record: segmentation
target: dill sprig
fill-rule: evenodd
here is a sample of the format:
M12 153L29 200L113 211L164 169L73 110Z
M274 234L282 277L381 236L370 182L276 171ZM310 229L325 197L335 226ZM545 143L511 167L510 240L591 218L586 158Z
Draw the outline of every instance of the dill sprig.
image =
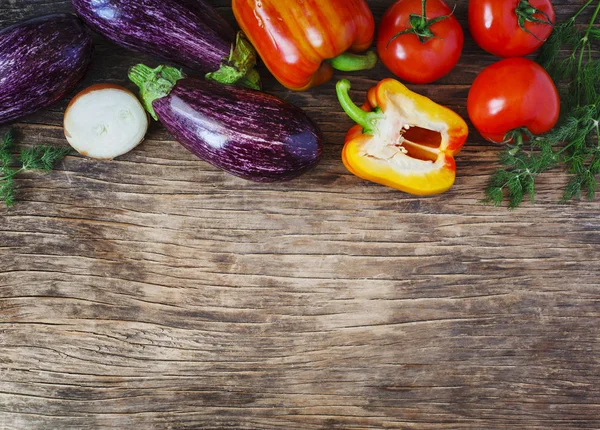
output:
M47 171L52 170L57 162L61 160L71 152L71 148L63 148L51 146L36 146L22 149L17 160L13 154L15 146L14 132L11 130L0 140L0 200L8 207L14 206L16 202L15 185L15 176L24 171L36 170Z
M600 12L599 1L588 26L581 30L576 24L579 17L595 0L589 0L574 16L554 28L552 35L543 46L537 60L548 72L558 86L561 98L561 115L556 127L545 135L533 136L527 143L515 138L516 143L508 146L499 156L500 165L504 166L492 175L486 189L486 202L500 205L507 197L509 208L517 208L528 194L533 202L535 192L535 180L541 173L557 167L564 167L571 177L563 193L563 202L584 195L590 200L595 197L597 186L597 176L600 172L600 60L593 56L593 42L600 40L600 29L594 26ZM565 50L569 53L565 58L562 54Z

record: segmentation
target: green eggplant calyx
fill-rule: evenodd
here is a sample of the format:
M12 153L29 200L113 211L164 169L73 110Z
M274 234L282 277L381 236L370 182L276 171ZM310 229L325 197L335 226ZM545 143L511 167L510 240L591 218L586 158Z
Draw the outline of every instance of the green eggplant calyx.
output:
M261 83L259 74L255 69L257 56L254 47L240 30L237 35L235 45L233 45L229 57L224 59L219 70L206 74L206 79L229 85L238 83L248 88L259 90L261 89Z
M186 77L179 69L162 65L154 69L142 64L138 64L130 69L128 77L131 81L139 87L142 104L148 113L156 120L159 120L153 107L153 102L158 99L165 97L170 94L177 81Z

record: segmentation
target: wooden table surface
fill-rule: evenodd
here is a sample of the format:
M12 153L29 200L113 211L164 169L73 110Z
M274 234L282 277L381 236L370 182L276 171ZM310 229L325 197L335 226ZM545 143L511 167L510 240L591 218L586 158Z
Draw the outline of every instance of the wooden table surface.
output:
M146 141L135 151L110 163L69 156L51 175L26 174L18 181L18 207L0 211L0 429L159 429L164 428L321 429L389 428L412 429L600 429L600 262L600 202L559 203L566 176L557 171L539 178L537 201L514 211L480 204L486 180L496 165L497 146L486 143L474 130L458 162L458 179L452 191L434 198L416 198L359 179L346 171L339 159L345 132L352 124L336 102L333 82L301 95L285 90L264 72L266 89L304 108L326 133L325 157L317 169L290 184L258 185L232 177L195 158L169 136L161 125L153 125ZM477 48L467 33L465 52L456 70L435 85L410 87L466 115L466 96L476 73L496 60ZM126 70L137 61L159 64L151 57L129 53L97 37L97 57L85 85L97 82L127 84ZM15 124L20 142L65 145L61 125L66 101ZM0 2L0 27L34 15L71 10L67 0L10 0ZM391 74L381 67L367 73L349 74L357 102L372 84ZM584 1L554 1L560 19L571 15ZM378 20L392 0L370 0ZM455 11L466 29L466 1L459 0ZM233 21L227 0L212 0L223 14Z

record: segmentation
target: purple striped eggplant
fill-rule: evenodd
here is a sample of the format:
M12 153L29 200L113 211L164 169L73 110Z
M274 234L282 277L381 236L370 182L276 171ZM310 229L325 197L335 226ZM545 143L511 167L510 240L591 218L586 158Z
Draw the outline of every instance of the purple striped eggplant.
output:
M55 14L41 17L22 22L0 31L0 124L15 120L49 106L60 100L72 92L83 79L91 63L94 50L92 38L80 19L71 14Z
M223 83L232 84L237 82L254 89L260 89L260 78L254 67L256 63L256 54L252 46L240 32L236 39L236 33L226 20L209 4L204 0L71 0L72 5L79 16L94 30L108 39L125 48L155 56L176 63L207 75L207 78Z
M319 129L302 110L274 96L257 91L184 76L178 69L163 66L153 69L140 64L131 69L129 77L140 89L141 100L147 111L164 125L177 141L200 158L234 175L257 182L270 182L290 180L309 170L319 162L323 148L322 135Z

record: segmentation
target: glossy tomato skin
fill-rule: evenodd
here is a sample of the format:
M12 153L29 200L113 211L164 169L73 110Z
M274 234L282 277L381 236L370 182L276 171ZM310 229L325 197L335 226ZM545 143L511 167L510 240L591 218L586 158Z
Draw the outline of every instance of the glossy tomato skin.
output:
M552 31L552 26L545 24L538 24L530 22L525 22L525 28L535 35L530 34L523 30L519 25L517 16L515 12L519 4L519 0L469 0L468 15L469 29L476 43L484 50L494 55L505 58L514 57L522 57L530 54L539 48L550 35ZM555 21L555 12L550 0L530 0L531 5L547 14L553 24ZM547 19L544 15L540 14L534 16L543 20Z
M385 13L380 23L377 40L377 48L378 54L385 66L396 75L402 79L411 83L422 84L433 82L448 74L455 66L460 58L464 42L464 34L461 26L446 3L442 0L427 0L426 16L429 20L450 14L448 18L434 24L430 28L435 36L423 44L415 34L404 34L389 42L394 36L410 27L409 18L411 14L421 15L422 9L421 0L397 0Z
M533 134L541 134L553 129L558 119L560 111L560 101L558 92L552 79L540 65L526 58L510 58L498 62L489 66L480 73L473 83L468 96L467 107L470 118L473 124L484 138L496 142L503 142L507 133L518 128L526 127Z

